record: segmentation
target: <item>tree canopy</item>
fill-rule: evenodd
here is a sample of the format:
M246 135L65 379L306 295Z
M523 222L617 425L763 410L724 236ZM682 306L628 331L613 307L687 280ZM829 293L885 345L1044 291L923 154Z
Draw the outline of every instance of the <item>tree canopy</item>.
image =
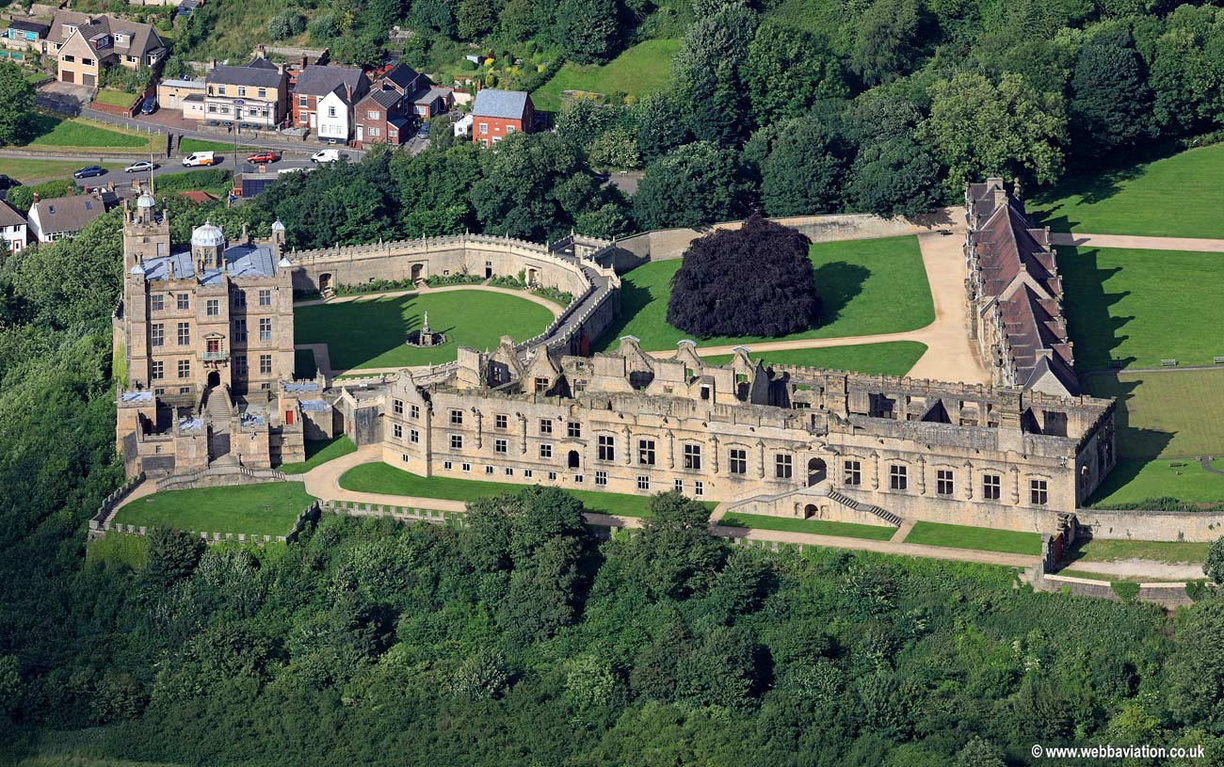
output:
M694 240L685 253L682 265L673 278L667 316L668 323L698 337L725 336L782 336L809 328L819 319L821 305L812 264L808 256L809 240L799 232L753 215L738 229L724 229Z

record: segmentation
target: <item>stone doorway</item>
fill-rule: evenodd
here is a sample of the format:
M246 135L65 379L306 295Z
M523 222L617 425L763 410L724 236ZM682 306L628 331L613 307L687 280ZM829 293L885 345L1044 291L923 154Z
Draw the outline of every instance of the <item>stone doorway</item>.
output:
M808 476L807 485L810 487L814 486L827 479L827 467L824 459L813 458L808 461Z
M575 450L568 451L568 468L573 469L580 468L580 456L579 452Z
M334 289L333 280L333 275L330 273L322 273L319 278L319 291L321 294L325 294Z
M221 382L219 371L213 370L208 373L207 382L207 386L210 388L219 386Z
M812 504L808 504L804 507L803 514L804 519L810 519L817 515L818 510L816 505Z

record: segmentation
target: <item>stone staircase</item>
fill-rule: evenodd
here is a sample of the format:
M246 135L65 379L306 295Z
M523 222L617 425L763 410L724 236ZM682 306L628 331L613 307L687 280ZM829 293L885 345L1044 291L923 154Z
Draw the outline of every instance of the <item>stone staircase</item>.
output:
M227 391L221 387L215 387L209 391L205 412L208 416L210 426L209 445L209 455L210 461L217 461L228 455L230 451L230 423L233 407ZM236 457L232 465L237 466Z
M826 493L828 498L850 509L870 513L895 527L901 526L903 519L895 514L875 505L860 503L849 497L831 488Z

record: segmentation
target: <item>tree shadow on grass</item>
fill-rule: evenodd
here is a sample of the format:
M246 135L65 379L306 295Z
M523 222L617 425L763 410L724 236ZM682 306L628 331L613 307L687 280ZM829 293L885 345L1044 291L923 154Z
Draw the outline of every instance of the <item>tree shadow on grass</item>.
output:
M1084 168L1081 172L1034 196L1031 201L1032 214L1039 223L1056 231L1072 231L1082 223L1070 217L1061 200L1070 196L1077 196L1083 205L1097 204L1113 197L1123 191L1125 182L1139 178L1144 175L1148 163L1177 154L1181 149L1177 147L1158 145L1138 157L1134 152L1118 156L1110 165L1094 168Z
M1110 294L1106 289L1107 281L1122 271L1122 267L1101 267L1098 262L1100 253L1098 249L1059 248L1059 268L1064 280L1065 306L1070 336L1075 345L1074 349L1076 368L1080 371L1099 371L1124 367L1137 361L1134 357L1116 357L1113 352L1130 336L1119 334L1120 329L1133 320L1134 316L1115 316L1109 309L1130 295L1130 290Z
M629 280L622 280L620 291L620 313L608 327L600 335L592 347L597 351L603 350L614 344L624 333L625 328L629 325L641 310L656 298L650 288L639 285Z
M815 276L817 291L821 299L821 307L820 326L834 323L848 304L862 292L864 283L872 273L869 269L861 265L840 261L823 264L815 270Z
M39 112L35 112L22 121L18 138L20 143L28 143L36 140L52 132L63 120L62 118Z

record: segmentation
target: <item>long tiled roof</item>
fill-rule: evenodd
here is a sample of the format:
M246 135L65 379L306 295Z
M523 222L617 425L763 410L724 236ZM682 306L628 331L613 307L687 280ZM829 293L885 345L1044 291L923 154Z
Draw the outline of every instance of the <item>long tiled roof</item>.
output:
M284 75L274 69L267 69L260 66L246 65L248 66L218 66L207 74L206 81L210 83L226 84L272 88L278 88Z
M477 93L472 111L472 115L508 119L524 119L528 97L527 92L517 91L510 91L487 88Z
M297 75L294 92L298 94L324 96L340 89L340 95L344 96L344 88L353 93L358 93L363 76L362 69L350 67L308 65Z
M1079 389L1073 370L1074 359L1061 304L1062 285L1048 231L1033 225L1016 193L1007 190L1001 179L991 178L986 183L969 185L966 194L969 240L980 293L978 298L980 310L996 312L1006 340L1008 362L1014 367L1016 382L1026 388L1049 385L1044 379L1052 375L1067 394L1077 394Z
M266 245L231 245L224 251L225 271L231 279L270 277L276 275L277 263L271 248ZM206 269L201 275L197 275L190 251L181 251L162 257L146 259L143 266L146 281L165 280L171 279L171 263L175 280L197 277L202 285L221 284L222 270L214 268Z
M37 212L40 230L43 235L65 232L78 232L87 224L105 213L106 205L104 201L92 195L77 195L41 200L33 204L31 215Z

